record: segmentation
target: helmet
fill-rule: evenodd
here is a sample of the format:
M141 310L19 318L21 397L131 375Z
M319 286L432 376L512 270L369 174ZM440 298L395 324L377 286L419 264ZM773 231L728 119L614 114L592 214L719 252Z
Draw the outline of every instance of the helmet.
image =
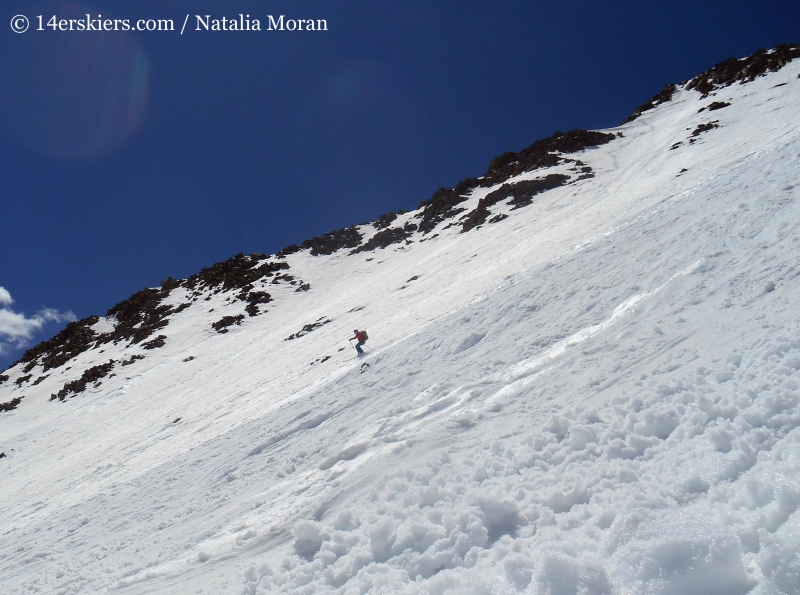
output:
M354 331L354 333L358 333L359 332L356 328Z

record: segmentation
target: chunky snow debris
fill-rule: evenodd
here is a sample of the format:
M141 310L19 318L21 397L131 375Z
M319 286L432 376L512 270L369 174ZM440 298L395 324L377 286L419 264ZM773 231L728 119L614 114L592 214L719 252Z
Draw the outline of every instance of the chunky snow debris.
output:
M794 517L800 503L800 334L796 327L792 336L769 341L749 354L733 354L716 369L702 368L629 398L618 398L602 408L564 410L520 441L497 441L482 450L460 453L457 448L429 457L424 464L386 479L366 498L356 501L326 522L298 521L293 530L295 556L275 571L267 567L249 572L247 593L445 592L450 593L510 592L606 594L622 589L640 593L747 593L761 581L762 592L790 592L799 585L800 559L794 554L800 546L800 526ZM359 455L367 447L357 444L322 462L322 470Z

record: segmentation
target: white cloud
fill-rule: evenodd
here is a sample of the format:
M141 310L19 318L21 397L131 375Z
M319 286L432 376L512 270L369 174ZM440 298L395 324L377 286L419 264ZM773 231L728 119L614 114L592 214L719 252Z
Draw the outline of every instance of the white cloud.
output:
M0 305L4 306L11 305L13 301L10 294L4 287L0 286Z
M22 313L16 312L8 308L14 302L9 292L4 288L0 286L0 355L4 355L13 349L19 349L27 346L31 339L49 322L67 322L77 319L72 312L63 313L53 309L47 308L41 310L29 318Z

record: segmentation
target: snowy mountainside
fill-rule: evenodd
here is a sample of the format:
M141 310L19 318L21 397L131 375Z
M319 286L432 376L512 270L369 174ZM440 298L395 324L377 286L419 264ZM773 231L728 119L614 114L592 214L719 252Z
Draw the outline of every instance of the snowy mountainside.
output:
M16 403L0 414L3 490L0 528L0 586L3 593L378 593L796 593L800 587L800 391L800 228L800 129L800 64L792 47L721 65L656 97L619 128L600 132L570 131L494 160L485 176L439 191L416 210L322 236L272 255L237 256L185 280L168 280L32 349L2 376L0 404ZM358 360L346 339L365 326L369 331L368 356Z

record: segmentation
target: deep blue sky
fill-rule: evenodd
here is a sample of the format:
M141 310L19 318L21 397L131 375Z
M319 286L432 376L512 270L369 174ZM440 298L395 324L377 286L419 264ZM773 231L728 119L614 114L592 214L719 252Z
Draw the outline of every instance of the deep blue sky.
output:
M44 307L83 316L99 313L143 287L156 285L167 276L184 277L239 252L271 252L329 230L372 219L389 210L411 209L437 189L483 173L491 158L561 129L613 127L667 83L684 80L730 56L745 56L760 48L800 39L800 4L793 0L770 2L598 2L354 1L259 2L243 0L175 2L156 1L92 2L89 13L130 20L172 18L179 29L187 13L232 17L244 12L266 24L267 15L328 20L328 32L197 32L193 15L185 31L126 33L36 31L36 17L86 12L65 4L6 1L0 18L0 283L15 300L10 309L31 318ZM15 14L27 15L32 28L16 35L8 25ZM22 354L0 338L8 352L0 357L0 371ZM50 336L63 325L51 322L32 338L37 341Z

